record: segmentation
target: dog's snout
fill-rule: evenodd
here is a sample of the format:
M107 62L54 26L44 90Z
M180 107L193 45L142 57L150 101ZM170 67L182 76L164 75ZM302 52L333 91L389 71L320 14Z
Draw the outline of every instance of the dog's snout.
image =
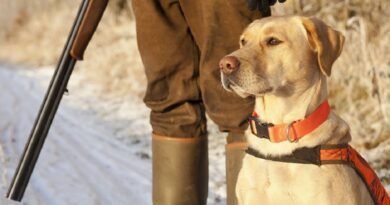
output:
M232 73L238 69L240 65L240 62L236 57L232 56L226 56L222 58L219 63L219 66L221 70L224 74L228 75Z

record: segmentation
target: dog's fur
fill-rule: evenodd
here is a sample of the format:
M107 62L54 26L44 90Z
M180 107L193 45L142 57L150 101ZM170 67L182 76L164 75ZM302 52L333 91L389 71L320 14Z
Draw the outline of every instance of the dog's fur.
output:
M344 41L343 35L334 30L318 19L298 16L287 16L283 17L271 17L254 21L243 33L240 40L241 48L228 55L238 58L241 67L230 74L221 73L222 83L225 89L232 91L243 97L254 97L256 101L255 111L259 114L262 121L275 124L289 123L293 121L303 119L317 108L328 97L326 79L331 73L331 68L333 63L341 53ZM261 204L270 205L311 204L344 205L368 205L374 204L363 182L351 167L344 165L325 165L321 166L280 162L260 159L246 154L239 176L236 188L236 192L240 205L256 205ZM248 145L264 155L276 156L288 155L298 148L329 144L348 143L351 139L349 132L349 126L332 111L329 118L315 130L301 139L297 142L289 142L273 143L266 139L260 139L247 131Z

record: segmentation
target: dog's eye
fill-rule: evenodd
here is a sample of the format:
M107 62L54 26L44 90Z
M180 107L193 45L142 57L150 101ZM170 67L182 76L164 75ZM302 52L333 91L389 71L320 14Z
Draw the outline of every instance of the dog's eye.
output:
M269 38L267 41L267 45L272 46L280 44L282 41L280 41L280 40L273 37Z
M240 42L240 43L243 47L246 43L246 40L245 39L241 39Z

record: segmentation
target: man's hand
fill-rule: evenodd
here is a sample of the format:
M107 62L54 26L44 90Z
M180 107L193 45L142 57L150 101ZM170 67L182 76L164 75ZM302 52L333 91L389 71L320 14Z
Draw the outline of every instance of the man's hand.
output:
M274 5L277 1L280 3L284 3L286 0L246 0L248 1L248 5L249 9L253 11L253 10L257 9L261 12L263 16L269 16L271 15L271 11L270 6Z

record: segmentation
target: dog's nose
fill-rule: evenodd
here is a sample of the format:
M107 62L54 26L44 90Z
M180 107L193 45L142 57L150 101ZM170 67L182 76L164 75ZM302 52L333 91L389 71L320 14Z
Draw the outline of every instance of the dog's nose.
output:
M226 56L222 58L219 63L219 66L221 70L224 74L228 75L232 73L239 68L240 64L240 62L236 57L232 56Z

